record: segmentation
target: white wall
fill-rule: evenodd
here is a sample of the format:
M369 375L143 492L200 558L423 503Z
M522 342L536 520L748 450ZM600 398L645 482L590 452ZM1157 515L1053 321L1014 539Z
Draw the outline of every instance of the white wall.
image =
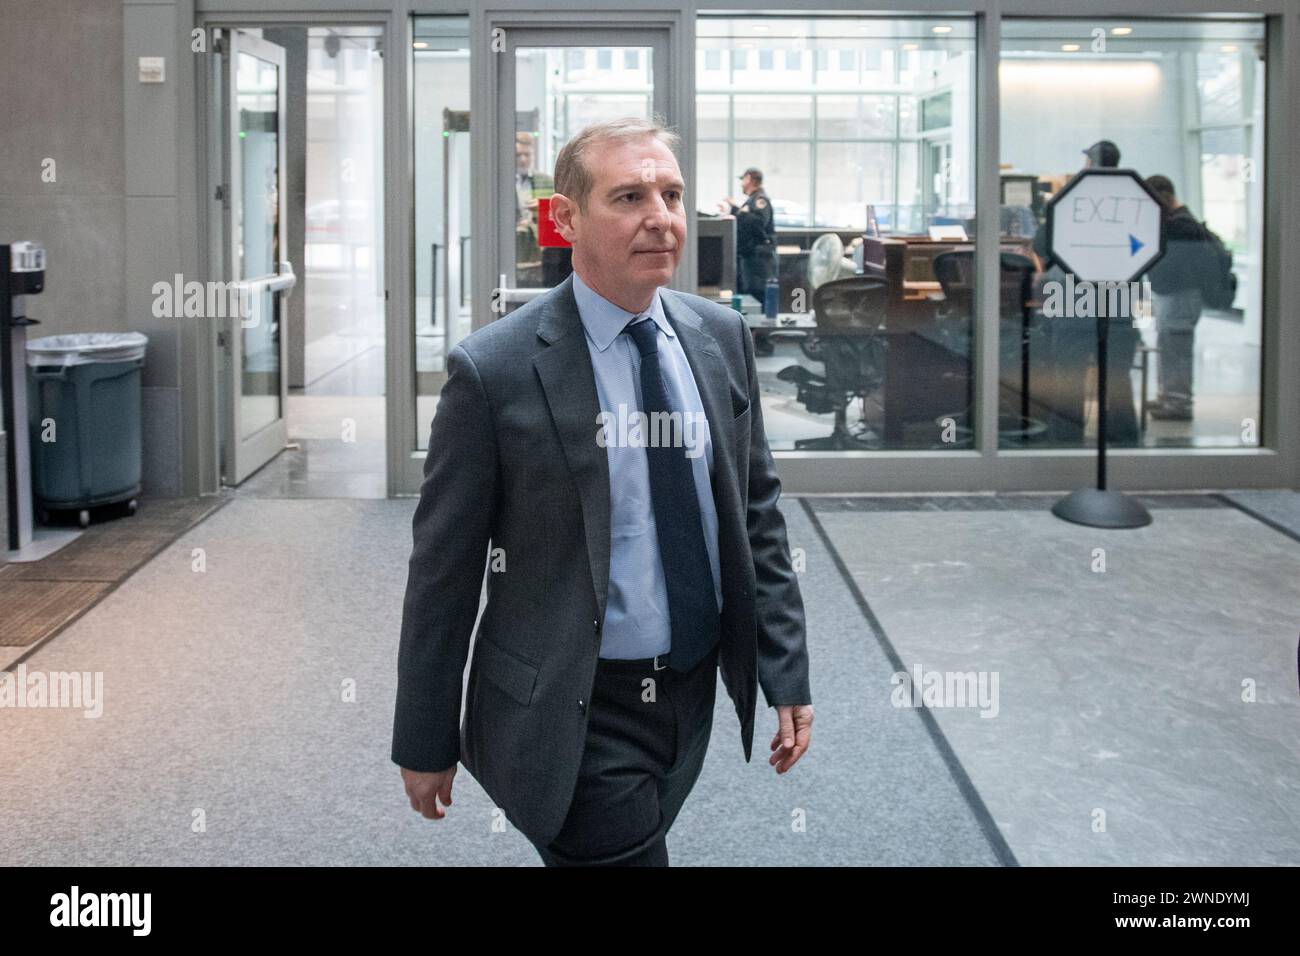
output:
M1001 162L1013 164L1019 171L1043 175L1070 174L1083 167L1082 150L1102 138L1115 142L1121 152L1121 166L1131 166L1143 175L1166 174L1181 188L1184 168L1183 120L1176 60L1172 56L1153 60L1111 61L1076 54L1069 57L1005 60L1000 67L1002 119Z

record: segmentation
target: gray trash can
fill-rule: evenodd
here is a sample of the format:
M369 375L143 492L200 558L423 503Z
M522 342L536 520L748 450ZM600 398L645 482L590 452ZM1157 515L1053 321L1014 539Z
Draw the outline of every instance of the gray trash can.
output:
M136 513L135 497L141 490L142 460L141 389L147 337L139 332L66 334L39 338L26 343L33 492L39 516L44 523L51 511L78 510L81 527L89 525L89 508L127 501L128 513Z

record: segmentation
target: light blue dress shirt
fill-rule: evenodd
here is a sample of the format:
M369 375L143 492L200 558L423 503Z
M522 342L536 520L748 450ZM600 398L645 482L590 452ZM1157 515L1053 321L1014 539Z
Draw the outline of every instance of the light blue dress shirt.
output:
M609 590L599 656L622 659L649 658L672 649L668 599L653 509L646 449L629 435L639 433L620 429L616 423L627 418L641 409L640 354L630 334L621 333L636 316L648 314L657 325L661 367L674 408L690 414L693 425L682 428L688 447L717 603L722 608L717 515L711 485L714 462L710 432L694 376L682 347L664 312L660 290L656 290L649 309L641 313L631 313L611 303L588 286L575 271L573 287L594 372L601 413L609 413L604 428L611 497L611 534ZM603 423L592 421L593 441Z

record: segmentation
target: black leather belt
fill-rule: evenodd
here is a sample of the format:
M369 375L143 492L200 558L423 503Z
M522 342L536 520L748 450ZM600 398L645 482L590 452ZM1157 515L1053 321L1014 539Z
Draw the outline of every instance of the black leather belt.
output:
M642 670L651 669L655 671L665 670L669 665L670 655L668 652L650 658L634 659L604 658L598 658L599 665L620 668Z

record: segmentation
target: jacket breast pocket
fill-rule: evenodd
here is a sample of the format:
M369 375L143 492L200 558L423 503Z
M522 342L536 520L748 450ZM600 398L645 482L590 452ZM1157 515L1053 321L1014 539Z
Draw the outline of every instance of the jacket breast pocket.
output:
M478 663L480 679L486 679L520 704L527 706L531 703L538 672L537 667L501 648L491 640L479 639L475 646L475 658Z
M749 460L751 451L751 427L752 401L742 412L733 419L732 432L734 439L736 477L741 496L742 504L748 505Z
M752 406L747 404L745 408L739 415L734 417L732 429L737 450L747 455L750 441Z

